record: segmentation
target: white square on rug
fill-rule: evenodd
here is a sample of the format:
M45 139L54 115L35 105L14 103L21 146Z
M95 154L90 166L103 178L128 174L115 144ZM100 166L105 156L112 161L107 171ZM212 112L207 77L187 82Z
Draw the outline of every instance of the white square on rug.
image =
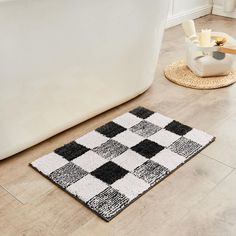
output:
M75 140L32 162L30 165L47 178L90 209L103 219L109 221L133 202L183 164L200 152L201 150L214 141L214 137L202 131L183 124L166 116L142 107L138 107L122 115Z

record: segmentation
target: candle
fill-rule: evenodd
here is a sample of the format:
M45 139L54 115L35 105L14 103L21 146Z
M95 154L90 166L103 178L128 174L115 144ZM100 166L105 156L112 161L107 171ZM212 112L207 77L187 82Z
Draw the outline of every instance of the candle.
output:
M211 29L202 29L200 35L200 46L203 47L210 47L211 45Z

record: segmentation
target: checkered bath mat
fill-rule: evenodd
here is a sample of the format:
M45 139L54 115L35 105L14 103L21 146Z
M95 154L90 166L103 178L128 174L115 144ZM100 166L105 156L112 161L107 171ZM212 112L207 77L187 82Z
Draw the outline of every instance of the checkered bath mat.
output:
M142 107L139 107L118 117L112 121L81 137L32 162L31 166L92 210L105 220L109 221L135 200L168 175L179 166L201 151L205 147L213 141L214 137L204 132L180 123L165 116Z

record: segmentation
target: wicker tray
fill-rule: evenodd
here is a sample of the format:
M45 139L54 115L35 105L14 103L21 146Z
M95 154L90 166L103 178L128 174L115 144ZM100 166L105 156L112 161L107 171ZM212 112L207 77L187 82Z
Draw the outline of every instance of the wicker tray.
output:
M195 75L187 66L182 59L170 65L165 68L164 73L167 79L179 85L191 88L198 89L213 89L228 86L236 82L236 71L232 72L228 75L226 76L208 77L202 78Z

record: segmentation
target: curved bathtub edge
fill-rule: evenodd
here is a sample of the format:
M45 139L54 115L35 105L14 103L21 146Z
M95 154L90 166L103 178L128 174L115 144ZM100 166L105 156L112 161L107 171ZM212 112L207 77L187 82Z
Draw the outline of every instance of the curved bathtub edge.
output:
M10 148L11 151L7 151L2 153L0 157L0 161L13 156L34 146L58 134L63 132L88 120L109 110L125 103L137 97L142 94L150 88L153 82L153 80L152 79L151 83L146 86L145 86L134 94L126 97L116 103L114 103L111 105L106 106L103 108L98 109L94 111L95 112L89 114L85 114L81 119L68 123L59 130L54 130L52 129L50 133L47 134L42 137L37 138L37 140L33 140L29 142L22 146L18 147L14 149Z

